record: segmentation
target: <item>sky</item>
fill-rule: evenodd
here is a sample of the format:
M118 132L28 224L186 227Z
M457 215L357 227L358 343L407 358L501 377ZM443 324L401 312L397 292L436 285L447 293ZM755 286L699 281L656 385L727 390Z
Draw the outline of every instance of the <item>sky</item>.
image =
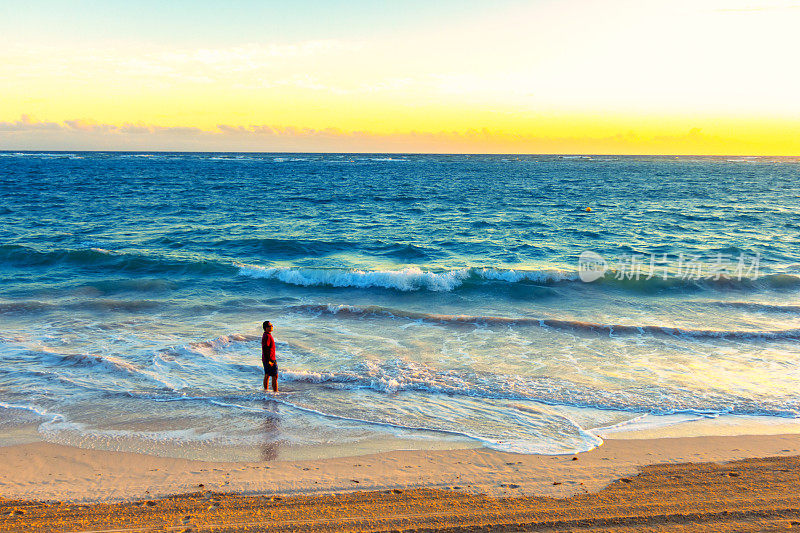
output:
M356 152L699 154L800 155L800 71L796 62L800 47L800 0L707 0L436 0L297 0L292 2L176 0L101 1L1 0L0 5L0 150L134 150Z

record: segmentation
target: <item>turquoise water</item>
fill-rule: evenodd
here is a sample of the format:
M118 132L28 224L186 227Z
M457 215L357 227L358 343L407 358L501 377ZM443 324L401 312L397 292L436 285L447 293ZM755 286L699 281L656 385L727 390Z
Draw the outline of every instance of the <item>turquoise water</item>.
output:
M800 412L800 302L800 165L797 158L474 156L302 154L1 153L0 165L0 430L33 425L43 439L80 446L171 453L175 450L320 446L348 449L382 436L400 439L407 448L443 439L526 453L569 453L599 444L592 430L654 415L797 417ZM274 323L283 392L276 397L261 393L260 322ZM605 276L587 283L578 257L590 251L606 262Z

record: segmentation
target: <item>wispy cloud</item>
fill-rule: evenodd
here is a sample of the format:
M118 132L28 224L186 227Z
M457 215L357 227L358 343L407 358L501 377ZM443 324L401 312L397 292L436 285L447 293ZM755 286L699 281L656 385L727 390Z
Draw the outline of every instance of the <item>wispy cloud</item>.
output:
M791 9L796 9L800 8L800 3L796 2L789 2L791 3L764 5L747 5L739 7L720 8L713 11L718 12L747 12L770 11L777 11Z
M317 79L294 72L309 65L337 61L362 49L363 43L332 40L319 40L293 44L252 44L220 48L166 48L148 45L137 48L126 46L95 46L91 47L26 45L7 43L0 50L0 74L20 80L31 79L51 80L56 79L79 81L92 78L133 79L139 84L155 86L179 82L183 85L198 85L218 83L254 86L269 79L271 85L284 85L313 88L322 85Z

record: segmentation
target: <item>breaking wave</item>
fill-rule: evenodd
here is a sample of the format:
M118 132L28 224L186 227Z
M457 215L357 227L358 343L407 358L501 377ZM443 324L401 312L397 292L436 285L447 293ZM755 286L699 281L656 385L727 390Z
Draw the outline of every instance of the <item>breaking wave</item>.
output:
M379 288L403 291L416 291L425 290L439 292L448 292L464 287L492 283L544 285L576 284L649 293L665 290L679 290L694 291L707 289L718 290L744 290L761 288L794 290L800 286L800 277L789 274L771 274L755 279L704 279L662 278L619 280L612 277L607 277L591 283L582 282L577 271L549 269L537 270L508 269L489 267L470 267L448 270L436 270L412 267L390 270L334 269L291 267L268 267L244 264L238 264L240 276L278 281L286 284L307 287L364 288Z

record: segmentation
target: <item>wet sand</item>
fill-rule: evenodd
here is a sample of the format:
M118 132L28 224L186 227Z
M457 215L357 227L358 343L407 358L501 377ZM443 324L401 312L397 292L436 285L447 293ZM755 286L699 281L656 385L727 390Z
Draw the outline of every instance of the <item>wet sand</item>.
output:
M575 456L538 456L501 453L485 449L390 453L315 461L248 463L210 463L115 452L90 451L39 442L0 449L0 529L9 531L38 530L96 531L101 530L195 530L199 531L304 530L354 531L358 530L547 531L585 530L646 531L744 531L783 530L800 525L800 435L607 440L603 447Z

